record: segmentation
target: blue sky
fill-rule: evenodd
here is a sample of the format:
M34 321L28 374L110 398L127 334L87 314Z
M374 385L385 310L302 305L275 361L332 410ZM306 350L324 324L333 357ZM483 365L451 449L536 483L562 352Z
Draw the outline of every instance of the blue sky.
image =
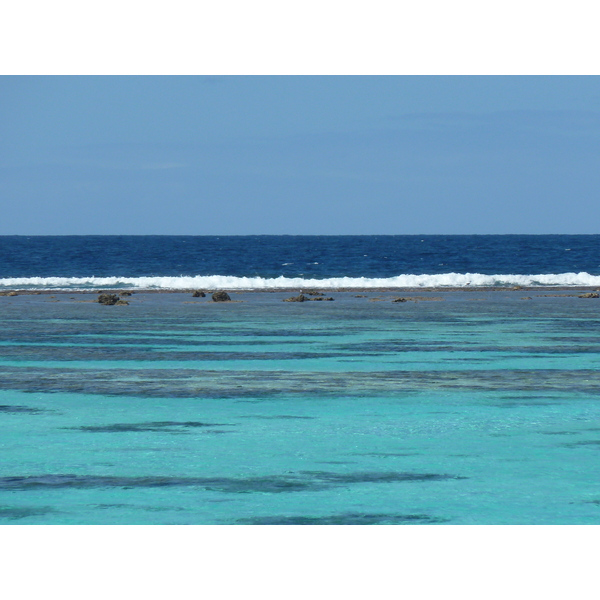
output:
M391 234L600 233L600 78L575 76L204 76L96 77L1 76L0 81L0 235L131 234Z

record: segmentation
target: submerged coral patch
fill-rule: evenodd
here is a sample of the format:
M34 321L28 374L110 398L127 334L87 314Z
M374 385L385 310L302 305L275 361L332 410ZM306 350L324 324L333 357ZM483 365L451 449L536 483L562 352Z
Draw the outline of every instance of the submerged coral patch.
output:
M443 518L420 514L397 514L344 513L324 516L278 516L243 518L236 521L239 524L264 525L365 525L388 524L435 524L447 522L449 520Z
M5 520L18 520L32 517L43 516L57 511L51 507L13 506L4 506L0 505L0 521Z
M42 413L47 412L45 409L41 409L32 407L22 406L4 405L0 405L0 413L30 414L38 414Z
M208 490L230 493L245 493L252 492L279 493L323 490L333 487L364 483L384 483L440 481L466 478L447 474L417 473L336 473L317 471L319 472L301 472L297 474L240 478L224 477L195 477L149 476L132 477L61 474L52 475L0 477L0 490L24 491L46 489L128 488L183 487L199 487Z
M200 428L220 426L232 426L231 424L217 423L210 423L190 421L186 422L165 421L161 422L131 423L126 423L91 426L82 426L70 428L82 431L95 432L137 432L152 431L156 432L163 431L175 431L190 428Z

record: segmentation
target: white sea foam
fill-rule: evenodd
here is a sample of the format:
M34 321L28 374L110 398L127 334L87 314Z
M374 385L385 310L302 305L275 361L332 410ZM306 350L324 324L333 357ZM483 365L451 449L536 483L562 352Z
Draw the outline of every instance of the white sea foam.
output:
M0 278L0 289L81 290L128 288L133 289L206 289L210 290L223 289L255 290L279 288L387 288L420 287L425 288L444 287L541 286L600 286L600 276L582 272L574 273L526 275L510 274L487 275L476 273L458 273L415 275L406 274L388 278L340 277L324 279L313 279L280 277L272 278L222 276L218 275L210 276L142 277L56 277Z

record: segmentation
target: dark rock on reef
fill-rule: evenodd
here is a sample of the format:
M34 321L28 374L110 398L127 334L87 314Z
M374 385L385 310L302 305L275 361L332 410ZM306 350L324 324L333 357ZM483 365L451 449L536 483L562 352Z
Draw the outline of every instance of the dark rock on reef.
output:
M124 300L119 299L115 304L116 305L129 305L129 302Z
M600 298L600 294L595 292L590 292L577 296L580 298Z
M285 302L303 302L309 300L302 294L298 295L300 296L288 298L283 300Z
M306 292L302 292L300 293L312 296L323 296L324 294L320 292L316 291L308 291Z
M124 291L126 292L121 292L120 296L121 295L123 297L131 296L132 294L132 292L130 292Z
M230 301L231 299L228 293L224 291L218 291L212 294L212 300L215 302L221 302Z
M117 304L120 300L118 295L113 294L101 293L98 297L97 302L104 305L113 305Z
M407 302L407 299L405 298L400 297L393 300L392 302L396 303L401 302Z
M204 292L200 290L197 290L193 292L192 297L198 298L196 297L202 297L202 298L206 296L205 292Z
M308 298L302 293L298 296L289 298L282 300L285 302L294 302L317 301L332 301L335 300L331 297L324 297L321 295L312 298Z

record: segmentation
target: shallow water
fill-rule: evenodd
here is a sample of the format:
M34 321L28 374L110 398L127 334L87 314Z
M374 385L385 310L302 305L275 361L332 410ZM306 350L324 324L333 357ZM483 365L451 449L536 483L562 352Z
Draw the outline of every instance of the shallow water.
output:
M128 306L99 306L90 293L0 297L0 420L2 424L0 476L0 523L114 524L600 524L600 341L600 299L579 299L574 291L555 297L524 291L421 293L443 300L393 303L394 293L367 294L333 293L335 302L282 303L285 293L232 293L235 302L221 304L183 294L134 294Z

